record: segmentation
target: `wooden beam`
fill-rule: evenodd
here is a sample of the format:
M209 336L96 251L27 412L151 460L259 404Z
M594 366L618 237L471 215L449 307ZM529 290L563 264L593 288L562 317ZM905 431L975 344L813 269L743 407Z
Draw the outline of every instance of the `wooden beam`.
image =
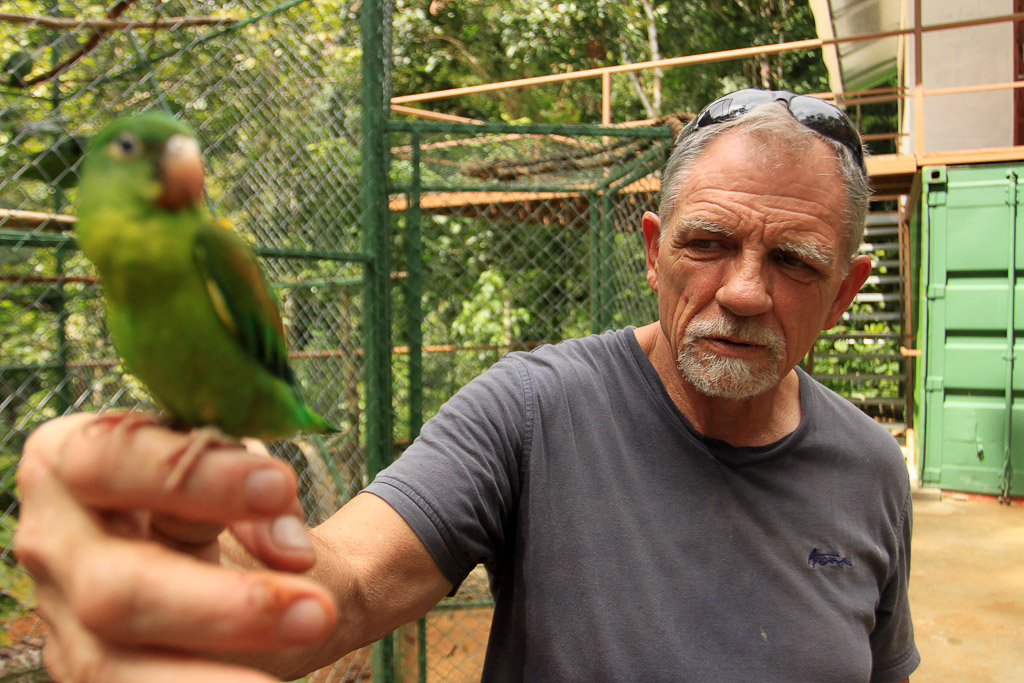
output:
M917 160L918 166L937 165L955 165L979 163L1014 161L1024 160L1024 146L1016 146L1012 147L990 148L934 152L921 155Z
M171 29L198 26L216 26L239 22L237 18L219 15L205 15L189 17L170 17L152 20L93 19L31 15L23 15L7 12L0 12L0 21L10 23L20 23L60 30L83 30L100 31L154 29Z
M484 121L438 112L395 104L391 104L390 109L396 113L414 116L425 119L462 123L481 124L485 123Z
M427 211L467 206L472 206L517 203L577 197L581 196L581 192L509 192L466 191L462 192L438 193L429 193L421 195L420 206L422 210ZM396 212L405 211L408 207L408 199L405 194L391 196L389 203L389 209Z
M604 73L602 76L602 125L608 125L611 123L611 73Z
M78 219L70 215L0 208L0 227L30 230L42 228L56 231L69 230Z
M601 77L605 74L619 73L671 66L679 66L729 60L745 57L779 53L800 49L819 49L824 42L820 39L808 39L765 46L757 46L709 53L605 67L507 81L410 95L396 96L391 99L392 104L406 104L414 102L442 99L471 94L518 88L544 84Z
M890 175L909 173L916 173L918 166L914 156L906 154L886 154L884 155L871 155L866 157L866 163L869 176Z

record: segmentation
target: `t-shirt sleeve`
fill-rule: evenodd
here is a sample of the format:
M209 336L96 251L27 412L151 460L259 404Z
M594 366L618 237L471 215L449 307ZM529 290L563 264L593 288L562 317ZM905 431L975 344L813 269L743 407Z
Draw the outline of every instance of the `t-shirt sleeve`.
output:
M532 400L529 377L521 363L509 356L459 390L423 428L414 443L364 490L385 500L406 520L429 551L445 578L457 588L476 564L494 564L511 541L507 536L516 509L520 484L520 460L529 442L532 426Z
M871 683L893 683L907 678L919 665L921 659L915 644L908 595L912 525L912 501L908 490L902 511L897 535L898 549L896 560L876 611L876 623L870 638L873 659Z

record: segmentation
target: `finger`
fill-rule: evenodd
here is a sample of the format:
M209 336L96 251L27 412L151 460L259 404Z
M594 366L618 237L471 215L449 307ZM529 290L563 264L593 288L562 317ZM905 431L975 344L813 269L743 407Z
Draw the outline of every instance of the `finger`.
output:
M294 572L306 571L316 563L316 553L301 517L285 515L272 520L241 521L230 525L230 529L235 539L251 554L272 569Z
M65 640L53 634L44 643L43 656L44 664L56 680L111 683L136 683L141 680L150 683L179 683L184 680L193 683L270 683L279 679L257 671L230 664L172 654L162 651L148 651L136 648L128 649L105 646L83 632L80 639L65 647Z
M303 519L301 505L296 498L291 512L269 520L239 521L228 526L233 534L229 537L223 534L224 526L217 523L196 522L166 515L153 515L150 519L151 537L169 546L210 562L217 563L223 550L232 550L225 545L232 537L250 554L270 568L294 572L306 571L315 563L316 555Z
M25 483L24 503L15 540L17 554L38 582L41 606L49 619L65 607L73 616L62 621L83 623L89 629L107 638L144 645L196 650L251 649L316 642L328 632L337 616L333 600L320 585L301 577L271 573L249 574L210 565L155 544L106 534L101 516L82 510L56 477L46 476L46 468L31 464L27 475L18 478Z
M43 583L37 586L36 594L39 602L39 612L48 624L48 634L44 641L43 662L56 681L65 681L115 683L143 681L151 682L246 683L268 683L278 680L263 673L231 664L197 658L184 654L174 654L162 649L153 650L137 647L126 648L101 639L85 628L72 611L70 604L56 594L51 584Z
M187 447L189 436L155 425L146 424L122 432L97 424L95 415L88 419L76 416L77 420L60 422L52 427L54 433L44 432L32 447L48 452L47 460L72 493L85 504L110 509L144 508L183 519L219 522L268 516L275 517L293 509L297 485L295 474L285 462L251 453L241 446L218 445L202 453L180 490L167 488L166 483L174 465L173 455Z
M231 664L198 659L184 654L175 654L162 650L150 650L136 647L124 648L99 639L77 622L65 603L51 600L44 589L40 602L55 607L44 615L50 627L43 649L43 662L56 681L123 683L142 681L149 683L190 681L200 683L268 683L277 680L263 673Z
M174 516L162 514L153 514L148 517L149 523L147 533L135 536L138 538L145 537L159 542L167 546L211 563L216 564L220 563L221 553L219 539L225 528L221 523L184 520Z
M195 651L248 651L317 643L330 632L338 615L332 598L322 586L304 577L272 572L245 572L212 565L168 550L160 545L114 538L106 543L101 558L93 551L76 553L74 572L56 577L67 603L84 626L102 638L121 643Z
M274 457L267 447L265 443L257 439L249 438L242 438L240 441L245 449L252 454L268 458Z
M135 468L115 467L104 460L103 454L89 453L89 445L78 442L97 416L81 414L52 421L32 434L27 444L18 476L26 502L40 500L40 506L29 506L36 516L45 515L46 521L37 525L34 540L55 540L59 548L89 530L74 530L66 522L68 516L81 517L80 510L68 498L67 483L80 501L109 511L121 507L123 514L105 513L99 516L104 530L121 535L137 535L152 528L152 536L177 549L216 562L218 551L216 541L224 526L224 521L198 523L194 518L213 517L235 518L254 515L238 508L248 505L248 510L284 508L284 516L302 518L301 506L294 495L281 497L281 491L294 493L294 473L283 463L270 459L264 450L250 456L241 451L206 458L187 486L170 505L177 514L161 513L140 516L129 511L132 506L148 507L169 493L161 484L140 492L132 491L128 485L139 471L145 472L144 457L128 460ZM268 556L271 565L295 571L309 566L313 560L309 545L288 543L276 549L278 554ZM230 494L219 495L220 485L236 476L247 476L240 484L243 504ZM293 529L301 526L291 521L283 527ZM231 468L240 464L243 470L238 474ZM213 491L205 486L211 482L216 485ZM275 528L283 525L271 522Z
M280 679L258 671L224 663L173 656L157 652L114 651L110 653L102 660L94 662L95 666L89 666L88 677L68 679L112 683L181 683L185 681L192 683L274 683Z

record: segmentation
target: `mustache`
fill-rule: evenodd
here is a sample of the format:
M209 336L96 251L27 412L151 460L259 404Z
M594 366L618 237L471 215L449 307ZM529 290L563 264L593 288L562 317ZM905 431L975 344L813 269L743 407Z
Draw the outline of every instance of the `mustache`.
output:
M684 338L684 343L689 346L697 342L700 338L715 337L729 337L740 340L744 343L766 347L769 352L773 357L780 358L784 355L786 344L784 337L779 333L770 329L762 324L750 319L744 319L726 314L726 315L703 318L693 318L687 326Z

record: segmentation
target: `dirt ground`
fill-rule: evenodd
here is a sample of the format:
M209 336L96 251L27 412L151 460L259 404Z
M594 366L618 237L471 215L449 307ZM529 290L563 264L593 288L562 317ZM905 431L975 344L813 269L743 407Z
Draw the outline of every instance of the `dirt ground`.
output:
M914 492L915 525L913 537L910 596L917 642L923 661L911 679L913 683L994 682L1024 681L1024 505L1009 507L990 500L965 500L953 495L942 495L937 490L919 489Z

